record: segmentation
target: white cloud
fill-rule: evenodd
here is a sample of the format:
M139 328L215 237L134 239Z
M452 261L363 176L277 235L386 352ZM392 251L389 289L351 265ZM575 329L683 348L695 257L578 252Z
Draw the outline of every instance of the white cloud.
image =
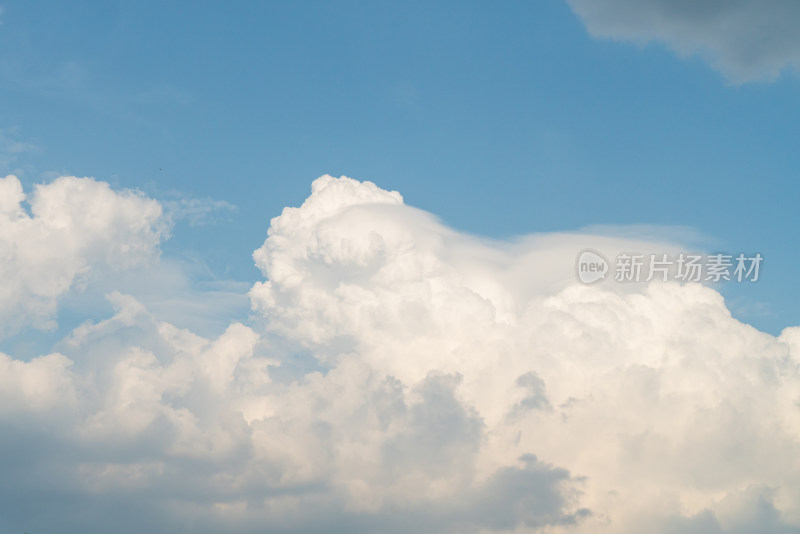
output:
M204 337L162 321L132 295L110 293L116 311L110 319L82 324L49 355L27 362L0 355L0 530L95 532L113 524L119 532L191 530L195 532L538 532L583 534L800 532L800 379L800 328L788 329L777 339L734 320L718 292L703 286L660 283L613 291L611 286L584 286L574 283L573 263L576 251L593 244L604 251L667 245L586 234L534 236L506 244L461 235L371 183L325 177L314 182L309 200L273 219L265 244L253 256L267 278L249 292L258 317L251 326L234 322L217 337ZM299 357L316 359L317 365L295 366Z
M334 366L354 353L375 372L396 377L402 383L417 383L433 371L464 377L457 390L485 424L486 438L475 458L475 472L485 475L527 452L586 479L581 503L595 513L574 528L581 532L638 532L654 521L671 522L708 511L724 532L739 530L739 521L723 511L725 499L753 487L778 489L748 490L749 499L760 499L797 522L800 510L784 503L798 502L798 412L797 346L789 342L792 330L779 340L733 320L718 292L696 285L654 284L626 293L572 284L572 262L578 250L592 243L602 250L639 250L663 246L584 235L538 236L510 244L488 242L452 232L424 213L382 196L367 195L374 186L365 183L362 194L342 196L341 189L356 187L352 181L320 178L306 204L274 220L266 243L253 255L269 281L256 284L251 292L254 308L264 315L267 327L313 352L324 363Z
M29 201L30 215L23 203L26 198L19 180L12 175L0 179L0 326L0 336L30 322L41 328L51 327L58 299L76 284L84 283L99 269L125 269L145 262L158 255L158 246L166 231L161 221L161 208L158 202L143 197L131 191L115 192L105 183L86 178L61 177L48 184L37 186Z
M738 83L760 80L774 80L785 70L796 71L800 63L800 35L796 30L800 20L800 4L791 0L567 0L571 7L582 19L592 35L642 43L657 41L664 43L682 56L698 54L707 60L733 82Z
M486 435L480 415L459 397L459 376L434 373L410 386L375 372L354 354L325 374L314 373L284 385L272 382L268 368L281 363L258 354L259 337L248 327L234 323L215 341L155 320L133 297L115 293L110 297L118 312L110 319L78 328L56 354L27 363L2 358L0 365L16 368L7 380L24 386L2 386L8 396L17 398L14 410L0 412L0 423L6 430L0 444L9 454L0 463L0 494L5 502L0 528L58 525L62 532L76 532L118 519L118 514L142 510L158 532L189 521L197 532L256 532L268 526L272 532L374 531L471 532L483 527L572 523L578 518L569 473L527 455L477 480L473 466ZM21 499L47 503L52 519L16 506ZM90 504L80 518L72 518L67 504L76 500ZM143 526L138 522L118 526L120 532L138 532ZM26 402L46 388L49 396L34 406ZM22 437L37 444L33 453L20 450ZM57 486L64 501L46 494L51 484ZM44 428L38 421L49 414L54 427ZM163 499L171 504L156 505L151 499ZM41 461L56 454L58 462ZM54 403L59 395L70 402ZM34 472L34 481L22 479Z

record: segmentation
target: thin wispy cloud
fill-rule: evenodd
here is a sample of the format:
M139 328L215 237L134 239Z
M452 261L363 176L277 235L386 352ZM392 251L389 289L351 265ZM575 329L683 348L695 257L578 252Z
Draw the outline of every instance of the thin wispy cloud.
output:
M192 226L204 226L214 224L219 221L225 220L232 213L237 212L237 207L229 202L221 200L216 200L209 198L180 198L166 200L162 202L165 209L166 217L173 222L186 221Z
M0 169L7 172L15 170L14 167L20 162L20 158L26 154L29 154L37 150L37 145L29 140L23 139L15 128L0 129Z

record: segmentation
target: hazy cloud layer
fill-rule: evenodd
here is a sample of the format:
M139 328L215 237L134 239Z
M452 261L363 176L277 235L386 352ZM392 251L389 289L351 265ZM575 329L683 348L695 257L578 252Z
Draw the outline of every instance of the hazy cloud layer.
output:
M800 63L800 34L796 31L800 22L800 4L791 0L566 0L583 21L592 35L642 43L657 41L664 43L682 56L699 54L734 83L775 79L785 70L796 71Z
M494 242L454 232L428 214L405 205L401 196L366 182L326 176L315 181L307 202L272 219L266 242L253 255L265 278L249 290L254 313L249 325L234 322L217 338L205 338L160 320L132 294L109 293L116 313L104 320L82 324L48 354L27 362L0 354L0 530L76 532L114 530L120 532L440 532L657 533L800 533L800 329L792 327L776 338L733 320L718 292L704 286L666 283L626 287L576 285L572 268L576 251L592 242L603 250L643 249L648 243L586 235L533 236L512 242ZM9 221L31 216L19 213L20 191L7 178ZM116 236L133 223L125 217L107 222L106 232ZM8 306L28 310L22 296ZM71 253L83 262L83 248Z

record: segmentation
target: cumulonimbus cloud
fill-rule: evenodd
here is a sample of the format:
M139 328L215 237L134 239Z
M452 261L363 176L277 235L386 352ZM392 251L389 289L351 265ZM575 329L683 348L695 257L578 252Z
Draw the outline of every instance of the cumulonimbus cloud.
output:
M800 20L800 3L789 0L567 0L571 7L581 18L592 35L642 43L653 41L662 42L682 56L699 55L708 61L734 83L776 79L785 70L797 71L800 61L800 36L796 30Z
M213 340L159 320L132 295L110 293L114 316L78 327L49 354L26 362L0 354L0 528L75 532L113 528L121 532L190 530L198 532L540 532L585 534L797 532L800 527L800 379L800 329L789 328L776 338L733 319L718 292L698 284L650 283L619 291L608 285L577 284L572 270L575 253L592 242L602 249L647 246L632 240L563 234L498 242L461 234L372 183L326 176L315 181L306 203L273 219L265 243L253 255L265 278L249 290L254 316L249 325L235 323Z

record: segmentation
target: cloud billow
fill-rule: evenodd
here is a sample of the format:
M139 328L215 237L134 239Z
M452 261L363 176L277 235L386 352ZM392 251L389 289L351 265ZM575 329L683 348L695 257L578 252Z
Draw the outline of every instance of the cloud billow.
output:
M38 186L29 201L30 215L23 203L26 199L19 178L12 175L0 179L0 338L28 324L41 328L52 328L58 300L74 286L85 282L100 271L117 271L144 264L158 256L160 242L166 237L167 227L161 222L162 209L159 203L131 191L115 192L106 183L87 178L61 177L49 184Z
M656 283L626 288L581 285L574 279L573 256L591 241L635 250L642 244L628 238L557 234L500 242L463 235L370 182L325 176L315 181L309 199L272 220L266 241L253 255L265 278L249 290L254 316L247 324L234 322L218 337L204 337L161 320L134 296L112 291L107 297L116 310L109 319L81 324L49 354L27 361L0 354L0 528L73 532L108 529L122 532L191 530L197 532L551 532L556 533L797 532L800 527L800 426L798 365L800 328L789 328L776 338L733 319L718 292L698 284ZM122 218L121 227L153 228L144 211L137 224ZM288 370L301 353L314 364Z

